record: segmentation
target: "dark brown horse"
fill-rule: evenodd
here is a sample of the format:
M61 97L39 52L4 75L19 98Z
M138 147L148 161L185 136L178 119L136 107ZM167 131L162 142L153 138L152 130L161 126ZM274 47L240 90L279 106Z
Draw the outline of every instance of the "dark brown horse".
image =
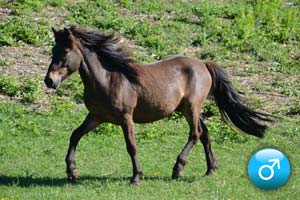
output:
M201 118L200 112L204 102L209 95L213 96L218 107L225 120L243 132L255 136L262 137L267 127L257 121L270 121L269 115L253 111L241 103L241 98L229 80L226 72L213 62L203 61L183 56L175 56L150 64L140 64L129 58L126 52L119 45L119 39L113 35L108 35L93 31L86 30L77 26L57 31L53 29L56 43L52 51L53 56L45 80L47 87L56 89L61 82L78 69L84 85L84 101L89 113L83 123L72 133L66 160L68 180L74 181L78 175L75 163L75 149L81 137L105 121L122 126L128 152L132 161L133 169L133 176L130 183L139 184L142 175L142 171L138 160L137 149L134 132L134 123L149 123L163 118L175 111L180 111L186 119L190 128L188 140L179 156L173 169L173 179L181 176L190 150L199 139L203 145L206 157L207 167L206 175L210 175L218 168L212 151L207 129Z

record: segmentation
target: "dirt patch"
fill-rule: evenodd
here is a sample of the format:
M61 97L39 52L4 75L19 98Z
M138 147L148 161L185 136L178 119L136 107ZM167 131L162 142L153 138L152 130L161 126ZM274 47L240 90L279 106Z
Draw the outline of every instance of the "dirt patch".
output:
M57 26L63 24L68 13L68 11L55 8L51 7L46 7L43 12L46 13L49 24L51 26L55 28L63 28Z
M8 63L8 66L0 66L0 74L6 74L15 76L19 77L24 80L29 77L31 77L42 82L47 71L48 66L50 62L49 56L46 52L46 47L28 46L24 46L12 47L4 46L0 48L0 60L5 60L6 63ZM25 105L30 109L34 109L45 110L49 102L49 96L54 95L54 91L48 90L43 84L44 91L45 89L45 94L42 99L37 102ZM8 102L13 101L23 102L21 96L9 97L0 93L0 101Z
M13 11L11 9L3 7L0 6L0 19L3 20L9 19L13 17L13 16L9 14Z
M250 71L253 66L253 62L251 65L244 63L241 61L236 61L236 67L229 67L225 69L229 74L232 80L239 86L241 91L248 97L251 96L256 98L262 102L261 110L274 113L281 112L285 113L288 112L289 108L294 103L299 101L299 97L295 96L289 96L282 93L282 88L289 82L297 83L300 78L298 75L292 75L287 78L285 74L280 73L272 71L269 67L269 63L257 63L258 68L259 68L257 72Z
M0 60L4 60L9 63L9 66L0 66L0 73L4 74L8 74L15 75L21 77L29 77L34 75L37 76L41 76L46 74L47 68L50 62L49 55L46 55L46 47L28 46L24 46L12 47L4 46L0 48Z

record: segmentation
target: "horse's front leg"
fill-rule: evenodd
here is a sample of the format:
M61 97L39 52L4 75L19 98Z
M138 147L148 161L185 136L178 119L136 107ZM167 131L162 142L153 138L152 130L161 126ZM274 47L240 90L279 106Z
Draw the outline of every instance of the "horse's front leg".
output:
M86 118L82 124L73 132L70 138L70 142L68 151L67 155L65 159L67 168L66 170L68 178L68 179L70 182L74 182L76 179L78 175L75 162L75 153L76 147L79 141L83 135L87 133L91 130L95 128L100 124L100 120L92 115L90 114L88 114Z
M127 150L131 158L133 167L133 176L131 180L131 184L138 185L140 184L140 180L143 174L140 168L140 165L137 156L137 148L134 131L134 123L131 115L125 115L124 118L124 123L123 121L122 127L126 143Z

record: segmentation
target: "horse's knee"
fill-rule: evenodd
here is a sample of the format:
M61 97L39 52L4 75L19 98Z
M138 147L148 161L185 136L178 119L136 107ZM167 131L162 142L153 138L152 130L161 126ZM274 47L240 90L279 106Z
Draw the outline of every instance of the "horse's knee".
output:
M195 131L191 133L189 137L189 140L194 142L195 144L201 137L201 132L197 131Z

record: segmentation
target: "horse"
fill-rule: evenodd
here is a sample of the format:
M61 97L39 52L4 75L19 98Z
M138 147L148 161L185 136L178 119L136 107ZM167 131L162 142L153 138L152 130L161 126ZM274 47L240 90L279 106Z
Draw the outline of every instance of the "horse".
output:
M177 179L182 177L188 154L199 139L203 145L207 167L206 175L212 175L217 168L217 162L212 150L207 128L201 116L201 109L205 101L209 96L213 96L216 103L224 120L242 132L261 138L268 127L266 122L272 121L270 115L252 110L242 103L242 98L230 81L226 72L217 64L211 61L205 61L181 55L171 56L153 63L143 64L131 58L124 46L120 45L120 36L85 29L77 25L59 30L52 29L55 40L55 44L52 50L52 59L44 80L46 87L56 89L60 83L78 70L84 86L84 103L89 112L81 125L72 133L67 154L65 159L67 176L70 182L75 182L78 177L78 173L75 162L75 151L80 138L104 122L121 126L124 134L127 150L132 162L133 174L130 183L138 186L143 175L138 158L134 129L134 123L149 123L167 117L175 111L181 112L189 126L189 134L188 141L179 155L173 168L172 178Z

